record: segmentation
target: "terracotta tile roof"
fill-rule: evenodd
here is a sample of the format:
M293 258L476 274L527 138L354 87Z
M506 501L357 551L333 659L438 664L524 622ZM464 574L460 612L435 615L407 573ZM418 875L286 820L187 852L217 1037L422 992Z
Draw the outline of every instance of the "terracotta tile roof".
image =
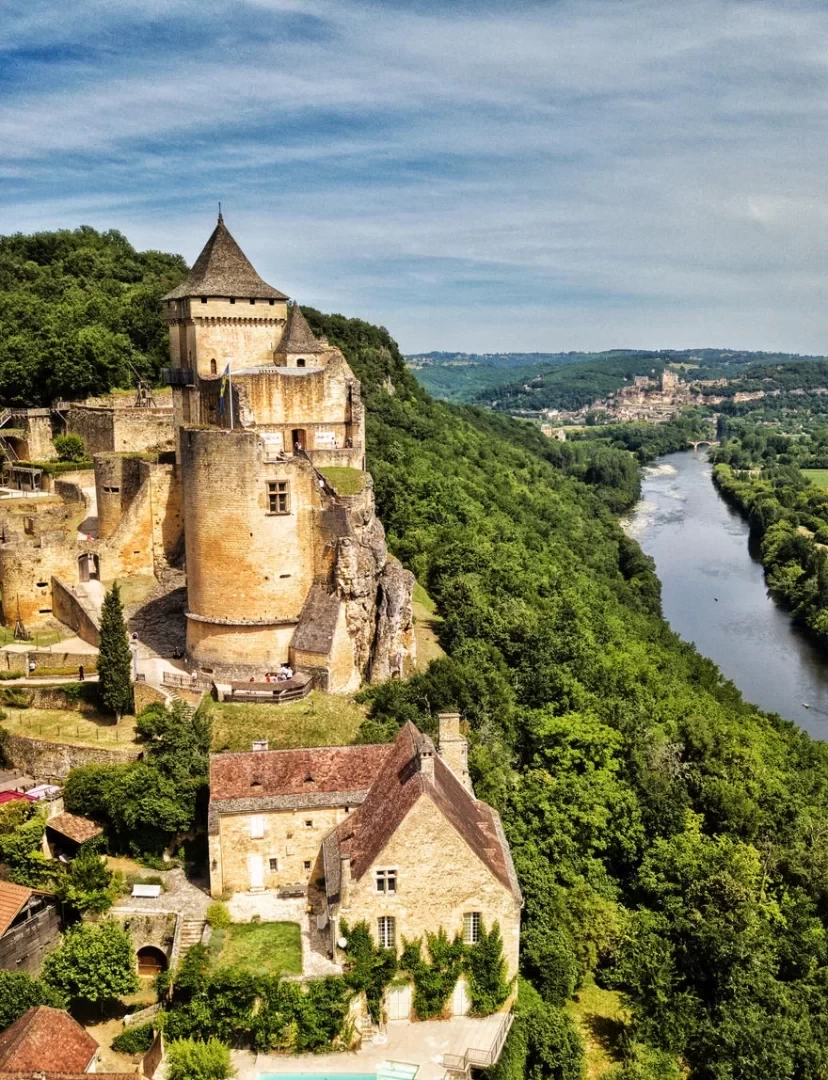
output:
M0 1072L35 1070L84 1073L98 1048L98 1043L65 1011L45 1006L37 1006L28 1010L0 1035Z
M134 1073L103 1073L97 1072L93 1074L72 1072L72 1073L45 1071L39 1069L29 1070L20 1071L10 1071L0 1070L0 1079L5 1080L89 1080L89 1075L94 1075L95 1080L136 1080L136 1076L140 1076L144 1074Z
M432 741L409 722L401 729L365 799L356 811L338 826L325 852L326 865L336 877L334 843L342 854L350 854L352 879L358 880L373 864L417 800L423 796L429 797L466 843L502 884L520 898L520 892L507 843L497 814L486 804L479 801L466 789L437 755ZM420 755L433 757L434 781L422 772Z
M48 828L80 844L101 834L103 830L97 823L86 817L65 812L47 820L46 824Z
M290 312L288 325L283 335L277 350L278 354L297 353L317 354L328 351L330 347L319 341L315 336L298 304L294 304Z
M364 745L220 754L212 755L210 761L210 786L211 800L265 798L275 796L300 796L348 791L367 791L391 747L387 745Z
M0 881L0 937L6 932L13 921L32 895L33 889L5 881Z
M286 295L263 281L224 225L223 217L219 215L217 225L184 282L166 294L162 299L169 300L195 296L246 298L287 299Z

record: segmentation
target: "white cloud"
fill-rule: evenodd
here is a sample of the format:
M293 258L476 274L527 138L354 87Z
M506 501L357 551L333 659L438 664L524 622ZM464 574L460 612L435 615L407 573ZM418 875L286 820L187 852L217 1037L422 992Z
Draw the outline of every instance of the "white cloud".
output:
M265 277L315 303L383 321L409 348L548 349L642 344L728 344L821 351L827 347L822 294L828 263L828 205L822 194L828 161L828 12L822 4L721 0L669 5L653 0L563 0L559 3L450 5L311 0L195 3L190 0L77 3L70 23L50 0L14 10L4 26L5 48L55 50L48 66L21 53L16 81L0 84L0 232L85 223L120 228L141 245L179 250L192 260L206 237L215 200L222 197L235 234Z

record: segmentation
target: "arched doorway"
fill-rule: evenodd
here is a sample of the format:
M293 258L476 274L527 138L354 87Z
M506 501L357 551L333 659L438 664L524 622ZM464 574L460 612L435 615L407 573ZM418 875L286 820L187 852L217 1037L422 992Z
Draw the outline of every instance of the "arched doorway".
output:
M97 554L91 553L83 553L78 558L78 573L80 582L87 582L91 580L100 580L100 575L99 558Z
M154 946L145 946L137 950L138 974L144 976L156 976L166 970L168 966L168 960L165 954L161 949Z

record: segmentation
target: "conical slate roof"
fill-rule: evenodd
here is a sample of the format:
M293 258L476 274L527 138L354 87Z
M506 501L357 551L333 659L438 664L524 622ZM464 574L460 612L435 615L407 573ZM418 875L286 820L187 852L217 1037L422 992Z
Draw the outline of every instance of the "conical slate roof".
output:
M281 354L294 354L299 353L316 354L324 352L328 346L321 343L314 335L302 311L298 304L294 304L290 312L288 325L283 335L277 351Z
M222 215L219 214L217 225L191 270L186 280L164 296L164 301L195 296L205 296L252 299L287 299L286 295L262 280L225 226Z

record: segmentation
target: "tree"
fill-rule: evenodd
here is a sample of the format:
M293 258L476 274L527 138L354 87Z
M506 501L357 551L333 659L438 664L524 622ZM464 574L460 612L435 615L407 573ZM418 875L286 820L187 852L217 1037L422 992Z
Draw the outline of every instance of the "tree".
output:
M0 806L0 859L9 869L9 877L17 884L33 887L42 886L49 873L49 861L41 852L41 842L45 827L45 818L35 805L20 800Z
M117 580L105 597L102 607L100 633L100 653L98 661L99 690L103 707L115 713L116 722L120 722L121 715L131 709L133 700L131 678L132 660Z
M56 884L56 895L63 901L78 915L85 912L102 913L111 907L119 893L119 883L102 858L95 852L82 850L71 863L68 869L59 878Z
M136 991L139 987L132 939L128 932L111 918L97 924L82 923L68 929L58 949L44 959L42 976L45 983L70 999L101 1003Z
M205 1042L200 1042L193 1039L183 1039L170 1042L166 1048L168 1080L228 1080L236 1074L231 1064L229 1048L213 1037Z
M83 461L86 457L86 448L85 443L82 437L76 434L57 435L54 440L54 445L58 455L59 460L66 462L78 462Z
M0 969L0 1031L4 1030L31 1007L44 1005L64 1009L66 1002L62 994L39 978L35 978L24 972L13 972Z

